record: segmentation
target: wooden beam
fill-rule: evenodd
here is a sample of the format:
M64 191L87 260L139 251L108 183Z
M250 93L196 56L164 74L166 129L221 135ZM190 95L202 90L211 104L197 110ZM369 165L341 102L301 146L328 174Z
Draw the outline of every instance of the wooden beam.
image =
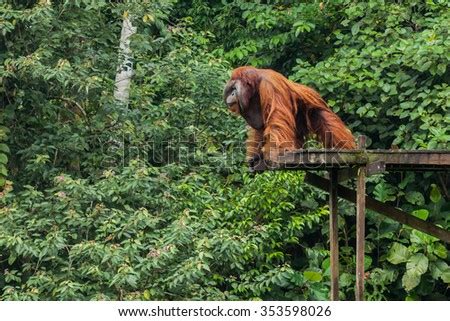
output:
M337 179L338 174L336 169L332 169L330 172L330 180L328 181L329 193L329 204L330 218L329 223L330 245L330 263L331 281L331 285L330 298L334 301L339 300L339 256L338 233L338 223L337 200L337 188L338 184Z
M274 168L315 170L335 168L341 168L366 165L379 162L388 170L402 171L406 170L425 171L423 170L444 171L450 169L450 151L440 150L360 150L313 149L301 150L291 151L279 156L276 162L274 162Z
M419 219L401 210L378 201L368 196L365 196L366 207L390 218L396 221L433 236L445 242L450 243L450 232L431 223ZM327 191L330 183L330 181L317 175L308 172L305 177L305 182L314 186L324 191ZM356 195L355 191L338 184L337 193L338 196L354 203L356 202Z

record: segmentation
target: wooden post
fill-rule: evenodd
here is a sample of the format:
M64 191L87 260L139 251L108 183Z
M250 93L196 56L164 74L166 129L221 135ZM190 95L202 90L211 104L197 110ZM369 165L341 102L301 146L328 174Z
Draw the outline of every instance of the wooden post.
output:
M361 166L358 170L357 180L356 184L357 189L356 216L357 216L356 221L357 221L356 226L356 282L355 299L358 301L364 301L364 266L365 244L365 182L366 166ZM358 140L358 145L359 149L365 149L365 136L360 136Z
M331 284L330 299L334 301L339 300L339 258L338 235L338 221L337 202L337 198L338 174L337 169L331 169L330 172L329 200L330 220L329 230L330 236L330 262L331 280Z

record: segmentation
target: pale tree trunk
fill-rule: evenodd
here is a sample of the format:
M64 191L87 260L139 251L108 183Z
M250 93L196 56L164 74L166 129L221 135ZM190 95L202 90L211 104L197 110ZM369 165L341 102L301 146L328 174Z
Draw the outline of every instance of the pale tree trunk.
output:
M115 82L115 86L114 97L123 104L128 105L131 80L133 73L133 59L132 52L130 46L130 37L136 33L136 27L133 27L131 20L126 11L123 17L123 22L122 26L119 50L119 66L116 75Z

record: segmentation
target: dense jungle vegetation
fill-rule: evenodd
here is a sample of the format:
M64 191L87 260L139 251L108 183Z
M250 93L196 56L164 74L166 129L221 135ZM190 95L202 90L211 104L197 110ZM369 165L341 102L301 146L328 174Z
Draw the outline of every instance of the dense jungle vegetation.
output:
M450 8L447 0L372 0L296 1L192 0L112 1L98 0L34 1L4 0L0 5L0 299L7 300L326 300L329 296L328 210L326 194L303 183L304 173L297 171L250 174L244 160L245 122L229 113L222 99L222 89L234 66L247 65L276 69L291 79L316 88L355 133L368 136L368 148L447 149L450 138L449 35ZM369 211L366 228L366 299L371 300L444 300L450 297L449 251L445 243ZM449 174L408 172L371 176L367 192L377 199L396 206L420 218L450 230ZM355 211L353 205L344 201L340 202L340 299L353 299L355 282ZM133 73L128 103L114 99L115 79L121 57L119 47L123 20L129 19L137 31L130 39Z

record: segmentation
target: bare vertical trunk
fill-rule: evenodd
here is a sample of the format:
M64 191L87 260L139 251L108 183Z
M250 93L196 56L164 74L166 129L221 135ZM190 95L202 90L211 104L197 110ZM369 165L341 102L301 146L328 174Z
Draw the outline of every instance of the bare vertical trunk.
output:
M131 80L133 73L133 61L132 52L130 46L130 37L136 33L136 28L132 26L131 19L126 12L123 17L123 21L119 49L119 66L116 74L115 83L116 87L114 93L114 97L119 101L126 105L128 105Z

